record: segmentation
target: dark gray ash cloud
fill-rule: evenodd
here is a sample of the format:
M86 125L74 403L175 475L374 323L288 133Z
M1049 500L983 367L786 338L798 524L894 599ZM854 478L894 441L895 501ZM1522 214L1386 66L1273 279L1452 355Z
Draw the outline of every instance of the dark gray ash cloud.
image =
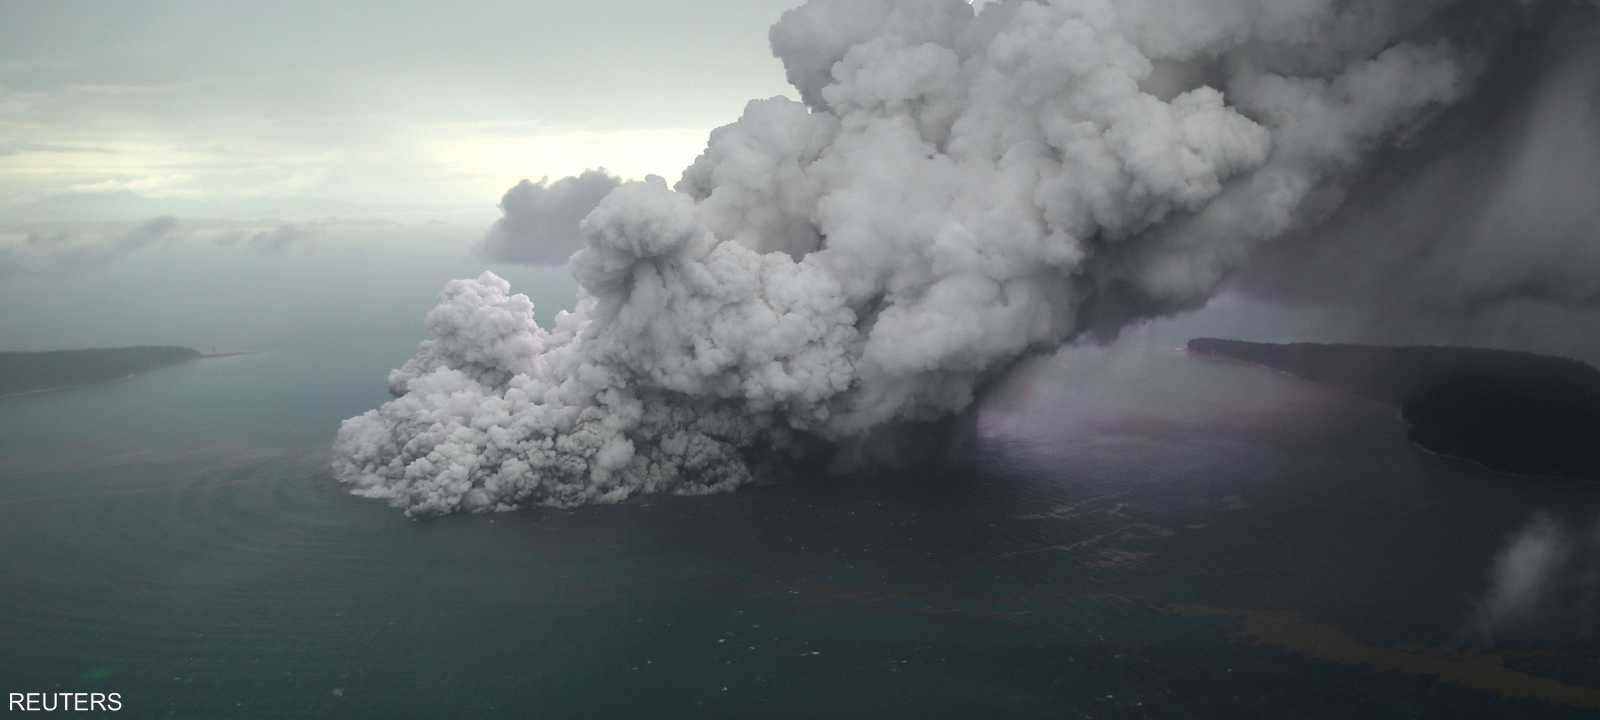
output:
M1600 305L1600 101L1600 6L1559 2L1546 7L1543 27L1505 50L1481 92L1410 149L1390 153L1369 177L1351 188L1351 200L1326 223L1270 248L1245 269L1237 284L1243 290L1277 300L1314 305L1343 304L1369 307L1377 315L1465 316L1529 302L1589 309Z
M545 265L563 265L583 244L578 224L604 197L621 184L621 180L602 169L593 169L576 176L563 178L550 183L547 177L536 183L524 179L505 193L500 204L503 215L490 229L479 249L486 258L500 262Z

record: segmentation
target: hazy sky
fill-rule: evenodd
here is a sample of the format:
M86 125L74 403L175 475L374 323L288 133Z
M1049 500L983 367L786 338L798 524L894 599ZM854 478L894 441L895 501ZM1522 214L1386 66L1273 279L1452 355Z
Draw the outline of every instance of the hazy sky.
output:
M0 1L0 219L16 222L144 219L158 215L229 218L474 213L490 218L503 191L523 177L562 176L599 164L629 178L655 172L673 177L702 149L708 129L736 118L746 99L785 93L782 68L767 50L766 30L793 0L709 0L689 5L642 0L454 3L421 2L133 3Z

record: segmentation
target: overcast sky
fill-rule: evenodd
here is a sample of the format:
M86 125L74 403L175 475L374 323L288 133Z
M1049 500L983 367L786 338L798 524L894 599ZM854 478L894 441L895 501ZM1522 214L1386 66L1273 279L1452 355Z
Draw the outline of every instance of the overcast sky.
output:
M793 0L706 0L689 5L646 0L457 3L411 2L141 3L0 1L0 215L10 222L141 219L163 214L213 218L375 216L415 213L493 216L501 194L521 177L562 176L601 164L628 178L656 172L673 178L702 148L708 129L736 118L746 99L785 93L782 68L767 50L766 30Z

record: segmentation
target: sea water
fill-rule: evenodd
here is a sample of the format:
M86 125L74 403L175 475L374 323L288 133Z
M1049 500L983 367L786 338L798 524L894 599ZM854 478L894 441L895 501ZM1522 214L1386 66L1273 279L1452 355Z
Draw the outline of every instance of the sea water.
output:
M130 717L714 717L783 716L1140 718L1589 717L1600 709L1600 657L1593 633L1593 548L1600 494L1595 486L1501 475L1411 449L1392 411L1274 375L1150 350L1087 388L1074 373L1043 368L1023 393L997 391L949 443L962 449L941 468L781 478L716 498L639 497L618 505L412 520L379 502L351 496L329 476L329 446L340 421L383 402L385 373L409 356L436 284L467 267L434 263L410 285L366 288L393 299L356 297L363 259L325 250L324 283L300 294L339 299L268 317L271 340L252 346L247 301L216 324L228 347L257 354L192 362L120 381L0 400L0 692L116 692ZM1565 528L1560 567L1520 615L1490 618L1499 561L1539 521ZM519 278L548 316L572 290L553 273ZM288 275L259 282L250 303L294 305Z

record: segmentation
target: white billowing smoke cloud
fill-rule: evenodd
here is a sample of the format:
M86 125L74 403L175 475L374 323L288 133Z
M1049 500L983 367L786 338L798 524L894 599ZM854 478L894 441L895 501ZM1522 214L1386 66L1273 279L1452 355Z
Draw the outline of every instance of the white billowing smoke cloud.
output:
M1548 516L1539 515L1514 536L1493 562L1491 569L1491 587L1480 608L1480 624L1487 631L1527 618L1537 610L1556 582L1558 574L1571 552L1568 532Z
M562 265L583 245L578 223L608 194L620 184L621 180L602 169L594 169L577 176L560 179L552 183L546 178L537 183L524 179L505 193L501 202L503 217L492 226L479 249L484 256L496 261L545 265Z
M1574 525L1542 513L1536 515L1520 530L1513 534L1491 564L1488 591L1478 606L1475 618L1476 630L1489 640L1508 634L1554 631L1569 634L1575 631L1584 636L1592 636L1595 604L1600 586L1600 521Z
M1365 155L1465 93L1470 56L1445 40L1406 41L1438 14L1478 3L1365 0L1207 0L1177 13L1166 3L1077 0L995 2L978 12L963 0L815 0L785 14L771 32L772 47L805 102L776 98L750 102L739 121L713 131L707 148L672 189L660 178L620 185L583 218L574 271L581 287L578 305L548 329L535 325L530 302L492 274L451 283L427 319L428 340L389 380L396 400L343 424L336 445L335 475L361 493L422 514L613 501L648 492L701 493L731 489L750 480L747 457L816 440L845 443L878 428L950 415L968 406L980 386L1023 354L1143 315L1197 305L1257 245L1294 227L1308 194L1354 169ZM532 206L561 208L582 177L529 188ZM557 211L531 213L555 238Z

